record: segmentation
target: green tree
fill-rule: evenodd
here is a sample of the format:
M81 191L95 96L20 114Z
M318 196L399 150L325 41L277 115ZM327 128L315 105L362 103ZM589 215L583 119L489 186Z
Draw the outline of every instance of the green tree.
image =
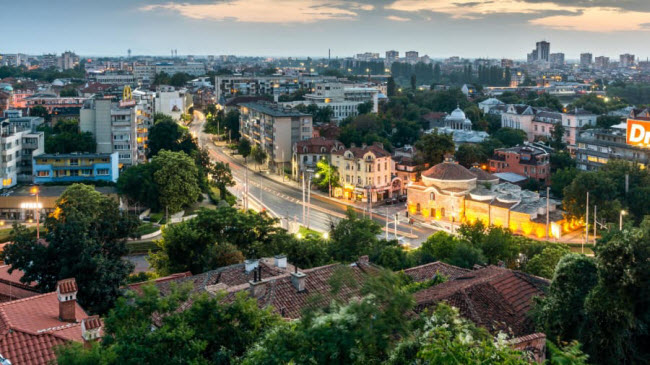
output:
M569 217L580 219L585 218L587 192L590 193L589 198L590 206L598 205L598 215L607 221L612 222L617 220L619 213L622 208L622 204L618 199L618 192L614 187L616 186L615 181L601 173L582 173L577 175L569 185L564 188L563 208L565 209Z
M508 229L500 227L492 226L486 228L479 220L473 224L462 224L458 230L460 237L470 242L472 246L479 248L483 254L487 262L492 265L496 265L501 261L511 267L515 267L515 261L519 252L518 245L512 234Z
M459 310L441 302L435 309L431 315L426 317L423 328L415 331L410 336L404 337L391 353L388 364L395 365L418 364L433 364L437 365L456 364L499 364L522 365L530 363L522 353L509 347L507 341L507 335L501 333L495 340L485 329L476 327L473 323L459 315Z
M339 221L330 234L331 240L330 248L331 250L330 254L335 260L345 262L355 261L362 255L368 252L372 246L376 244L377 240L377 236L381 231L381 227L375 222L367 218L359 217L357 213L349 206L346 214L346 218Z
M551 139L550 143L552 147L558 150L561 150L565 148L566 144L564 143L564 139L565 129L562 125L561 121L556 123L555 124L551 133Z
M558 152L553 152L550 156L551 172L555 173L559 170L567 168L575 168L576 164L575 160L571 157L570 153L566 151L560 151Z
M40 105L37 105L30 108L29 115L31 116L44 118L45 121L49 123L51 119L51 115L49 113L46 108Z
M363 297L346 305L334 302L326 313L318 312L304 315L300 320L284 324L268 332L264 338L248 352L241 363L245 365L254 364L264 365L269 364L379 364L386 360L396 338L406 335L409 323L407 313L413 305L413 298L402 289L402 283L399 277L383 270L376 275L369 277L361 290ZM341 271L339 276L345 276L347 271Z
M427 163L431 166L443 162L445 155L449 153L454 153L454 144L451 134L439 133L435 130L431 133L425 134L416 142L415 146L417 151L416 160L422 164Z
M392 97L396 95L396 84L394 79L392 76L388 79L387 86L387 91L388 97Z
M251 152L251 156L256 163L261 167L261 165L265 163L268 157L268 156L267 152L260 146L257 145L253 146Z
M526 133L522 130L514 129L506 127L500 129L495 133L494 137L499 140L507 147L512 147L518 145L522 145L527 138Z
M564 193L564 189L573 182L573 180L577 177L579 172L576 168L570 168L568 167L557 171L551 175L551 184L550 188L553 195L557 197L563 197Z
M317 162L317 170L313 182L321 191L329 192L330 188L335 188L340 186L340 176L338 170L336 166L331 165L327 159L322 159Z
M472 167L472 165L476 163L481 164L487 162L487 157L484 152L480 145L473 144L469 144L461 144L456 152L455 156L458 163L468 168Z
M128 198L129 203L134 204L141 204L152 209L153 211L157 211L161 208L159 202L158 186L154 179L154 174L156 170L156 166L150 163L145 163L132 166L124 170L120 175L117 182L117 190L121 196Z
M571 252L567 246L561 245L553 245L544 248L540 254L536 255L529 260L526 266L526 272L531 274L549 279L552 279L556 267L561 258Z
M578 254L569 254L562 257L558 263L547 295L543 298L538 299L533 312L535 320L540 330L544 331L552 341L567 341L579 339L584 339L583 333L586 321L586 315L584 305L587 296L597 283L597 271L594 259Z
M372 101L368 101L363 103L362 103L357 106L357 111L359 115L371 113L373 108L373 103Z
M155 167L155 171L153 175L154 181L158 188L159 200L159 205L171 213L181 211L182 207L196 202L200 192L198 177L198 170L193 159L183 152L174 152L161 150L154 157L151 162Z
M223 199L227 194L227 187L234 186L235 182L230 168L228 163L218 161L214 163L214 167L211 173L212 180L220 190L220 195Z
M251 155L252 147L250 142L247 138L244 138L240 139L237 147L238 153L244 157L244 159L248 159L246 158Z
M601 115L597 117L596 126L602 128L609 128L614 125L618 124L622 122L622 118L617 116L616 116Z
M418 250L415 251L415 256L418 257L418 264L423 264L434 261L442 261L449 264L465 268L471 268L475 265L485 263L486 261L480 249L471 245L468 241L443 232L436 232L427 239Z
M412 90L415 91L416 89L417 83L416 79L416 75L414 74L413 73L410 77L410 85Z
M223 299L226 293L219 293L214 297L210 297L206 294L192 298L192 304L187 310L180 310L181 306L188 301L188 288L172 288L171 293L162 297L152 285L144 285L141 294L129 292L126 297L120 299L115 307L105 319L105 328L103 341L91 349L72 344L58 350L57 363L63 365L85 364L80 359L87 359L96 364L206 364L233 364L265 333L279 324L280 318L269 310L259 309L256 300L248 297L243 293L236 295L233 301L226 303ZM154 322L154 318L160 319Z
M40 290L46 292L55 291L57 280L75 277L79 290L78 296L80 304L90 311L96 313L106 313L119 295L121 287L132 270L132 264L122 258L127 254L126 241L127 237L134 237L138 224L135 218L128 216L120 210L115 199L101 194L89 185L73 184L57 199L55 212L48 217L45 222L47 245L37 242L33 236L28 234L25 227L15 226L12 235L12 244L7 246L0 256L13 269L24 271L23 282L36 282Z

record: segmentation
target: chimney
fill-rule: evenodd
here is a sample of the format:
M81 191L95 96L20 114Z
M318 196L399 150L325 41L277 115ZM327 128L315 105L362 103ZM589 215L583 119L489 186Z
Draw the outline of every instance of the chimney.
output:
M263 280L262 279L261 267L253 271L254 277L252 281L249 281L250 289L250 295L255 298L260 298L265 294L267 281Z
M244 261L246 274L247 273L249 273L254 270L259 266L259 260L249 259Z
M275 266L279 268L286 269L287 267L287 259L286 255L276 255L274 258Z
M57 282L57 295L59 303L59 320L67 322L76 322L76 298L78 290L75 278L70 278L68 279L64 279Z
M292 283L298 292L303 292L305 289L305 283L307 275L302 272L301 272L295 271L297 272L291 273L291 279Z
M94 315L96 316L91 316L82 320L81 325L82 337L84 341L84 347L91 348L93 342L97 342L101 336L102 323L98 315Z

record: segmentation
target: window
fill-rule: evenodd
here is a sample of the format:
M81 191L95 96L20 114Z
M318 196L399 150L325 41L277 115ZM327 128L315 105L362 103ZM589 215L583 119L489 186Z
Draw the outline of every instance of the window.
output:
M48 171L38 171L37 176L42 177L48 177L50 176L50 172Z
M104 176L109 175L109 169L97 169L96 175L100 176Z

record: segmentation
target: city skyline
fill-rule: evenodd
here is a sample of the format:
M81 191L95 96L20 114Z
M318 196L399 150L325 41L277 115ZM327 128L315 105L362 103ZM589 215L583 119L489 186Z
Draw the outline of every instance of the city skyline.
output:
M626 53L634 53L641 59L648 57L650 52L638 48L650 30L650 3L640 0L622 2L611 0L586 1L548 0L503 0L499 1L437 0L430 1L418 0L347 1L335 0L239 0L223 1L197 0L176 1L145 0L135 3L124 0L88 2L66 0L56 7L43 0L3 4L6 14L29 13L36 31L17 32L3 43L2 52L37 54L60 52L70 49L84 56L122 56L131 48L134 55L169 55L170 49L177 49L180 55L235 54L245 56L294 57L327 57L328 49L332 49L332 57L344 58L365 51L379 52L383 58L384 51L397 49L402 57L407 50L415 50L435 58L454 56L524 59L531 46L541 40L550 41L552 53L564 52L567 59L579 59L579 55L586 52L613 57ZM25 24L21 17L6 17L3 21L8 28L18 29ZM52 19L70 19L74 21L53 23Z

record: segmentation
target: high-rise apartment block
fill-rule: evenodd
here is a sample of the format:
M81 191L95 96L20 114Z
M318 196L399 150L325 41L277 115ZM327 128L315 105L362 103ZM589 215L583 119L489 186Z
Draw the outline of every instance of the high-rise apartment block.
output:
M593 62L593 55L590 53L584 53L580 54L580 65L583 66L590 66Z
M563 66L565 63L565 54L563 53L552 53L551 55L550 53L549 59L550 63L555 66Z
M550 49L550 43L546 41L541 41L536 43L537 59L539 61L543 61L547 62L549 61Z
M397 61L399 58L399 52L394 50L389 50L391 51L386 51L386 56L385 54L386 61L387 63L391 63Z
M609 64L609 57L604 56L600 56L595 58L595 67L599 69L604 69L608 68Z
M621 54L620 57L619 66L624 68L631 67L635 65L635 55L629 54Z

